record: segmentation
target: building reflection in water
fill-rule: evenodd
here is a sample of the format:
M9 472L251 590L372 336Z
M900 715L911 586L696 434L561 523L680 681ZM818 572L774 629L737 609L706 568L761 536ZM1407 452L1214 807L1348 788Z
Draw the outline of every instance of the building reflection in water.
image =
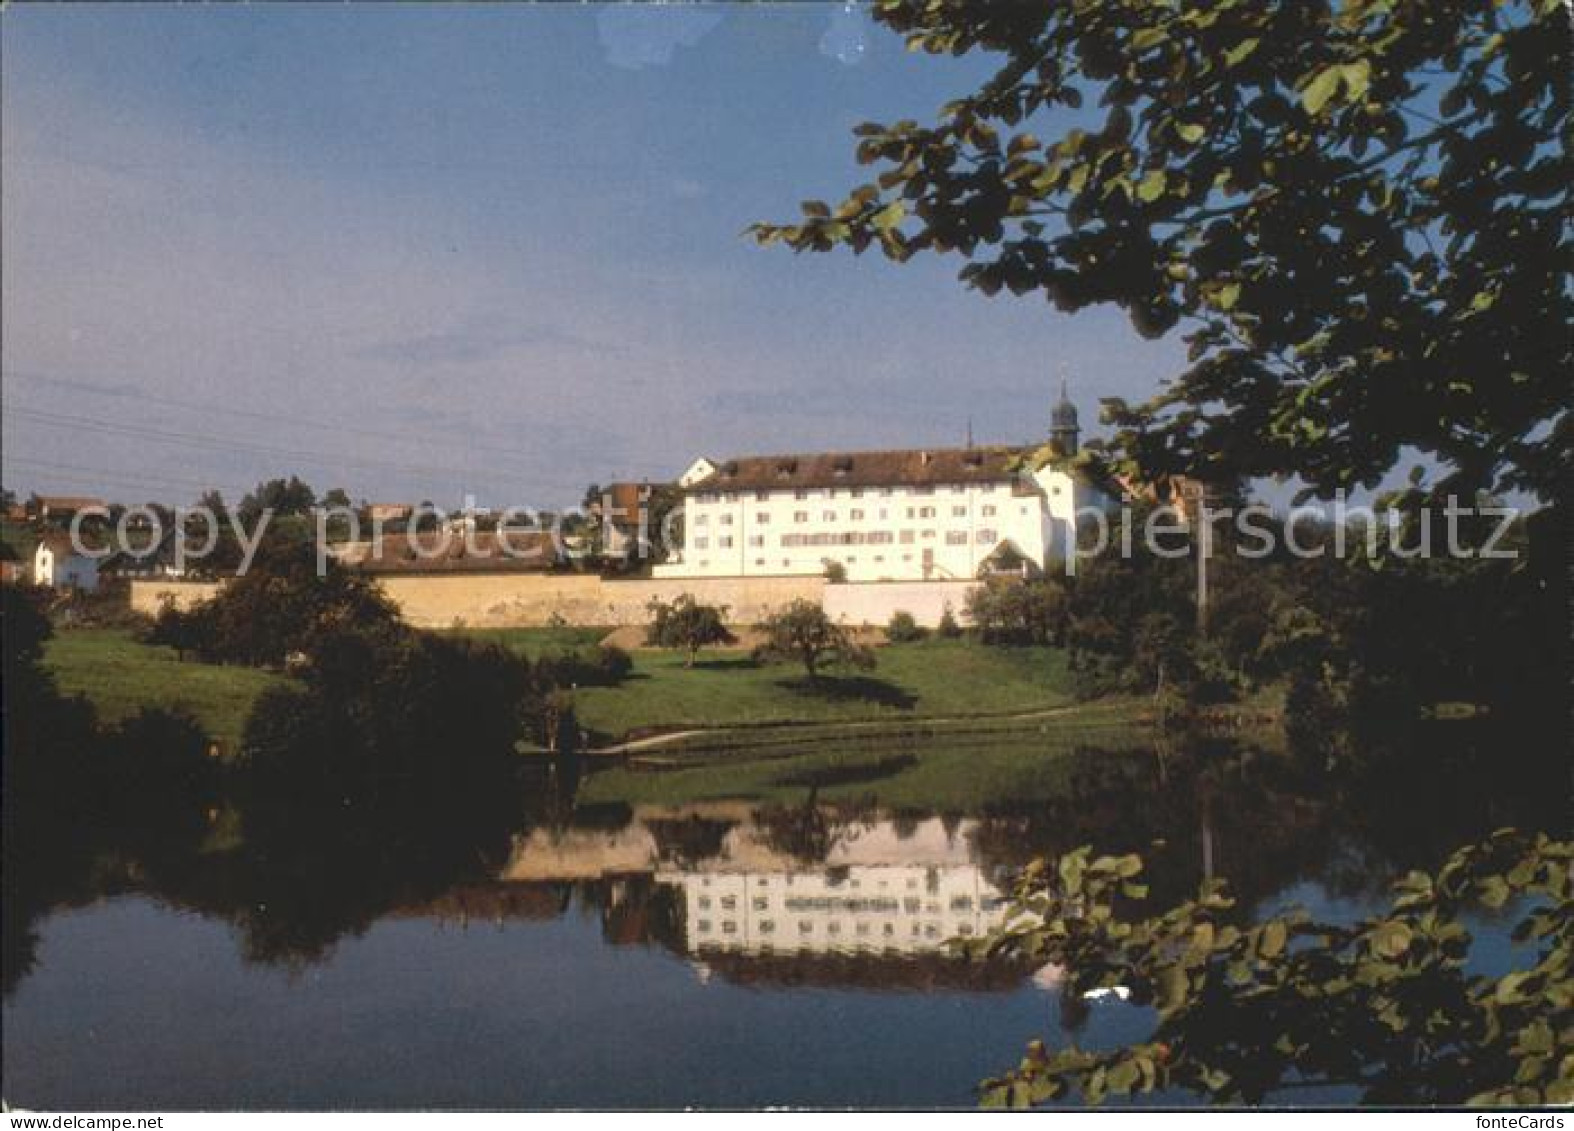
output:
M1019 986L1033 972L1009 965L970 963L947 950L947 939L980 936L1001 925L1007 915L1006 874L980 865L974 858L974 822L940 819L846 819L812 810L762 812L742 807L715 806L678 815L643 810L622 827L540 829L521 839L501 879L515 883L573 882L600 904L604 927L614 942L655 942L688 957L702 982L719 973L731 982L916 987L947 985L999 990ZM1041 989L1059 985L1059 970L1047 969L1032 976Z

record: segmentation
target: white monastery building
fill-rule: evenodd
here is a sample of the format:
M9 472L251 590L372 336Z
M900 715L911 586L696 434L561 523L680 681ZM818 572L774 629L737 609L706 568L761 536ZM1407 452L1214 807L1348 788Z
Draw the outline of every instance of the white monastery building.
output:
M818 575L839 564L850 582L971 580L991 570L1036 572L1063 556L1074 541L1077 514L1082 508L1110 506L1110 496L1069 465L1078 448L1078 414L1063 390L1051 413L1050 446L1059 458L1034 471L1030 449L996 446L745 457L725 460L697 459L678 481L684 493L684 544L680 554L654 570L657 577L676 578Z

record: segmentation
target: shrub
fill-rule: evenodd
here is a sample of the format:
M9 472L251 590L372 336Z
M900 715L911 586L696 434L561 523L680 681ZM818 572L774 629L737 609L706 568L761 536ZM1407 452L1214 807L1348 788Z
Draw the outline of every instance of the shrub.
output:
M796 661L802 663L810 679L818 678L820 667L827 664L868 669L875 667L875 659L869 649L857 643L845 627L832 620L820 604L798 598L765 620L759 627L766 639L755 651L756 658L765 662Z
M540 657L535 666L536 679L544 686L559 688L588 686L608 687L617 685L630 674L633 664L632 659L627 652L614 646L601 645L589 652L564 649L555 655Z
M955 639L963 636L963 631L949 606L946 606L936 628L936 635L945 639Z
M895 644L910 643L922 640L927 636L927 631L918 625L911 613L904 611L897 611L892 616L886 627L885 632L888 642Z
M1022 580L1014 578L992 577L971 591L967 598L967 609L984 642L994 644L1060 644L1064 642L1067 622L1067 592L1060 582L1049 579Z
M736 642L736 638L725 624L727 607L700 604L689 594L682 594L671 603L652 600L648 606L652 614L652 620L646 631L646 643L654 646L687 652L685 667L692 667L699 649L704 646Z

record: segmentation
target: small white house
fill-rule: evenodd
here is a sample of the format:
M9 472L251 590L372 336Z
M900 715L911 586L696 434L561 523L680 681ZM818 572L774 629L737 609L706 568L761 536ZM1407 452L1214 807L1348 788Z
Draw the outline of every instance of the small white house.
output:
M69 536L56 534L40 540L35 550L33 562L33 584L60 589L71 589L91 592L99 586L98 558L77 552Z

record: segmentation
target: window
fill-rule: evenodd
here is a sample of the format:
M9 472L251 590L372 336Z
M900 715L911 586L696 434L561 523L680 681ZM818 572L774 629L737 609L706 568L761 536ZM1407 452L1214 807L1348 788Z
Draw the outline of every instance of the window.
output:
M894 489L889 487L880 488L880 495L883 497L891 497L894 493Z
M702 920L698 920L697 929L699 933L709 933L711 930L711 924L709 920Z
M812 933L813 925L811 921L803 920L798 923L799 932L806 935Z
M953 530L946 533L946 543L949 545L965 545L968 541L968 536L966 531L959 531Z
M768 899L761 897L755 897L752 902L754 910L762 911L768 909Z
M985 517L993 517L996 513L996 507L992 504L986 504L981 507L981 514Z
M735 517L730 513L725 513L721 515L719 520L721 525L726 526L732 525Z
M980 544L986 544L996 542L996 533L993 529L987 528L982 528L977 533L977 542Z
M809 496L808 491L804 489L798 489L793 493L796 500L806 500Z
M932 506L920 507L918 517L922 519L933 519L936 515L936 508Z
M922 531L921 536L922 540L931 540L935 538L936 532L932 529Z
M863 495L863 490L859 488L855 488L850 491L851 498L861 498Z
M837 519L837 512L833 510L824 510L822 513L822 520L826 522L835 522Z
M737 901L735 896L724 896L721 901L722 909L731 910L736 908Z
M912 544L916 538L913 530L904 530L900 532L899 539L902 544Z
M887 508L881 508L878 513L879 519L883 521L888 520L889 512Z
M698 898L697 903L698 908L705 910L711 909L711 899L707 896L702 896Z
M733 537L729 535L730 536L723 536L718 539L718 548L731 548L734 542Z
M967 514L967 507L964 505L954 505L951 510L952 517L965 517Z
M724 501L729 503L736 502L738 497L735 492L726 492L722 497Z
M952 486L951 490L953 494L966 494L966 486L958 484Z
M766 563L765 559L761 558L754 559L754 565L758 567L764 567Z
M756 501L763 502L768 501L770 496L770 491L760 490L755 492L754 497Z
M772 934L775 928L774 921L766 919L759 922L758 927L761 934Z
M749 536L749 541L748 543L750 547L762 547L766 544L764 535L755 534Z
M862 521L864 518L864 511L860 509L854 509L850 511L850 521Z
M699 536L694 539L694 548L703 550L708 548L708 538L703 536Z
M935 492L934 486L921 486L913 489L913 494L917 496L932 496Z
M912 507L908 507L906 510L906 517L908 520L912 520L916 518L916 509Z
M708 525L709 519L709 515L703 513L696 516L694 521L696 526L703 526Z
M809 516L807 511L794 511L793 521L798 524L807 523Z
M770 523L770 512L757 512L755 522L761 525Z
M736 925L735 921L729 920L723 922L722 927L723 933L728 934L732 934L736 933Z

